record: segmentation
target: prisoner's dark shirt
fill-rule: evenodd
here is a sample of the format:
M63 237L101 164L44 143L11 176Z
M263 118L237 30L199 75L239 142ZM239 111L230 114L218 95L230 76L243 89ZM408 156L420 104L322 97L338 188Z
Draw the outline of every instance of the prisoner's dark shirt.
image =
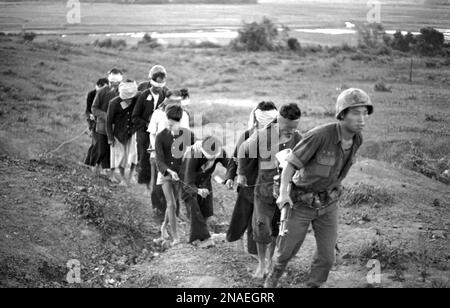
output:
M148 88L142 92L139 96L132 114L133 123L138 131L146 131L152 117L154 110L160 106L166 98L167 94L169 90L165 86L161 91L158 98L158 102L155 102L152 94L150 88Z
M157 135L155 142L156 162L159 173L160 171L163 175L167 175L167 170L169 169L178 173L179 173L182 162L183 156L189 146L193 145L195 142L195 137L193 133L188 129L180 128L177 134L173 135L171 131L166 128Z
M237 141L233 156L229 161L227 168L226 179L227 180L229 179L234 181L237 175L238 163L238 152L240 147L253 133L256 129L251 129L244 132ZM247 185L255 185L256 179L258 172L258 162L255 158L255 160L249 161L243 168L243 172L247 179Z
M100 134L106 135L106 119L108 107L111 100L119 95L117 87L111 88L113 87L105 87L97 91L94 101L92 105L92 112L97 118L96 128L96 132Z
M94 101L96 94L97 91L95 89L91 91L90 91L87 96L86 101L86 107L85 114L88 119L89 119L90 114L94 114L92 112L92 105Z
M326 191L338 187L347 174L355 159L356 153L362 143L362 134L354 134L352 146L348 154L348 159L346 159L344 151L342 148L342 138L341 127L339 123L333 123L320 126L309 131L294 149L292 153L287 158L288 162L301 171L293 178L294 184L306 191L319 192Z
M132 114L134 107L136 103L137 97L132 98L131 103L123 108L122 104L123 100L119 96L111 100L109 105L107 113L106 126L106 130L108 138L110 141L114 140L114 137L118 139L122 144L126 143L135 131L134 125L132 123Z
M221 155L214 159L213 163L207 169L203 169L209 161L200 150L198 154L192 147L185 155L184 161L179 174L187 186L185 189L186 193L190 193L192 196L196 196L197 190L201 188L212 189L211 182L211 177L215 170L218 163L221 163L225 167L229 165L229 160L225 151L223 149Z

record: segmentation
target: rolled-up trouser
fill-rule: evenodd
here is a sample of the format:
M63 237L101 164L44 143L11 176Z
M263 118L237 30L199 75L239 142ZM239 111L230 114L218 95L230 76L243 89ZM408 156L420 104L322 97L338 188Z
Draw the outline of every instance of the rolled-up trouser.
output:
M149 184L151 179L150 155L147 151L150 143L149 137L149 133L144 130L140 130L136 132L137 149L138 157L138 184Z
M273 197L269 198L260 196L255 193L254 206L254 210L252 220L253 236L256 243L261 244L265 244L267 245L272 243L274 238L278 237L279 231L279 224L281 216L281 213L276 204L276 201Z
M206 223L210 211L204 199L199 196L188 196L184 201L190 209L190 215L191 225L189 242L191 243L197 240L203 241L211 237L208 229L207 222Z
M314 286L321 286L327 279L330 271L335 261L335 247L337 239L338 212L337 201L327 207L320 210L313 209L300 204L296 203L287 224L288 235L282 237L278 237L274 263L274 270L284 271L288 263L298 252L302 245L311 223L313 228L317 248L313 260L308 284Z
M89 132L91 140L91 144L88 150L86 158L84 163L89 166L95 166L94 155L95 157L95 132L92 130L89 131Z
M255 243L264 244L268 244L272 243L274 238L278 236L279 232L279 225L281 213L276 203L276 200L273 195L273 178L277 173L277 169L271 170L260 170L258 175L254 192L254 207L252 224Z
M254 200L254 187L243 187L239 186L237 192L238 196L236 202L233 212L229 228L227 232L227 241L232 242L240 240L247 230L247 249L250 254L257 254L257 250L256 243L253 238L252 218L253 214L254 206L253 204Z

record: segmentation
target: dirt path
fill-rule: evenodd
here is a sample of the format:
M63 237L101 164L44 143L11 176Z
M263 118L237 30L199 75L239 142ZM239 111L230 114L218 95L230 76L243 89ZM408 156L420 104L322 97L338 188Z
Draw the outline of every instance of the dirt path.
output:
M224 242L224 233L234 202L234 194L215 184L215 207L217 219L214 236L217 246L209 249L201 249L185 243L165 251L153 245L152 240L158 236L159 220L154 217L144 187L135 185L125 190L110 183L106 179L94 177L90 170L73 163L55 160L27 161L3 156L0 160L0 194L2 222L0 229L0 286L74 287L66 282L67 260L78 259L83 265L83 286L120 287L262 287L263 281L251 279L257 261L236 249L236 245ZM380 287L429 286L448 286L450 250L448 243L450 191L447 186L412 172L394 168L390 165L366 159L355 166L345 184L354 190L344 198L340 211L339 252L336 264L325 287L367 287L367 259L380 259L383 267ZM315 247L313 236L311 232L297 257L291 263L281 283L281 287L303 287ZM346 201L355 199L362 191L367 198L366 203L347 205ZM181 223L182 234L187 238L188 223ZM91 216L100 208L103 212L100 218ZM375 192L367 192L370 187L376 187ZM94 219L101 219L101 225Z
M341 223L339 233L339 252L336 264L325 287L369 287L366 277L370 269L358 260L358 255L364 248L388 238L392 243L392 247L397 247L405 256L412 252L428 254L421 256L424 260L405 259L402 264L397 264L396 256L383 255L384 251L376 251L383 262L388 263L381 273L381 284L375 286L384 287L425 286L441 281L448 281L450 274L448 267L448 261L450 257L450 249L447 239L449 227L448 211L450 192L447 186L411 172L394 168L390 165L370 160L366 160L356 165L345 184L351 186L360 183L386 188L386 192L393 198L392 204L371 204L352 209L344 206L341 210ZM155 258L151 263L138 264L131 269L130 274L133 278L133 285L144 286L184 287L261 287L263 282L250 278L256 266L256 261L247 255L238 251L235 245L224 242L224 234L215 234L217 247L209 249L202 249L186 244L171 249ZM315 247L314 236L310 233L307 237L304 245L300 252L290 265L282 282L282 287L303 287ZM440 207L436 207L432 202L437 199L443 201ZM439 255L435 255L435 249L439 249ZM444 236L437 239L436 234L440 234ZM408 247L402 248L406 242Z

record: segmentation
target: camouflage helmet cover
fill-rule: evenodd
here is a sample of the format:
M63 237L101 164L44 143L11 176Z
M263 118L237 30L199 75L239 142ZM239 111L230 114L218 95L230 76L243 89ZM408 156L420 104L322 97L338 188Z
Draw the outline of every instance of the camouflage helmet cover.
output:
M354 88L350 88L345 90L341 93L337 99L336 106L336 113L335 115L337 119L340 119L340 115L341 115L343 111L351 107L355 107L366 106L368 109L368 113L371 114L373 113L373 105L369 96L367 93L360 89Z

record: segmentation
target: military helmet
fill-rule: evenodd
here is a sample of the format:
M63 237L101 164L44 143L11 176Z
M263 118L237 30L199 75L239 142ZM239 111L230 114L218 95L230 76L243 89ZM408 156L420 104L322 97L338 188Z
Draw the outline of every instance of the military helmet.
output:
M355 107L366 106L368 109L368 113L371 114L373 113L373 106L370 98L368 94L362 90L357 88L350 88L345 90L341 93L337 99L336 106L336 113L335 115L337 119L339 119L343 111L351 107Z

